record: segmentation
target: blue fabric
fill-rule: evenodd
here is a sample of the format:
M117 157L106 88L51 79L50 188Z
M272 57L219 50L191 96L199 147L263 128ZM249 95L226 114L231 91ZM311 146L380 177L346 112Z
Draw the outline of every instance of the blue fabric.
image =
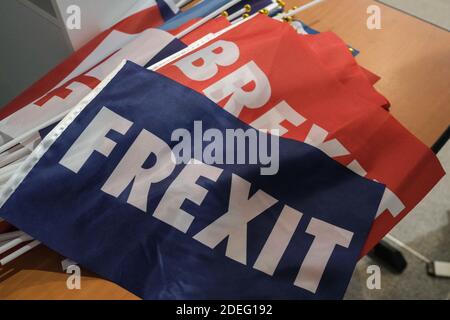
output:
M128 62L113 79L68 127L37 163L0 210L0 216L62 254L103 277L115 282L141 297L149 299L226 299L230 298L317 299L339 299L343 296L371 226L384 189L382 185L360 177L330 158L314 147L289 139L280 138L280 168L278 174L271 176L260 175L260 165L214 165L224 170L216 182L201 178L197 183L209 191L200 207L187 200L182 208L196 218L185 234L151 216L166 190L186 165L178 165L169 177L151 187L148 198L148 207L146 213L127 203L129 188L117 198L104 193L101 188L138 135L144 128L172 146L171 135L176 128L185 128L192 133L194 121L203 120L203 129L216 128L222 132L230 128L246 130L250 127L225 111L204 96L165 77ZM251 182L253 193L260 189L280 201L248 224L247 266L225 256L226 240L212 250L192 237L227 211L232 174ZM294 285L294 280L314 237L304 232L313 217L353 232L353 238L348 248L336 246L315 294ZM59 163L71 146L104 106L134 123L125 135L112 131L106 136L117 143L108 158L95 151L76 174ZM284 205L302 212L303 216L273 276L268 275L252 268Z
M146 68L153 65L154 64L182 50L188 46L181 41L181 40L174 38L174 40L172 41L165 47L156 55L145 65Z
M47 134L51 132L57 124L53 124L43 129L39 130L39 134L42 140L46 135L47 137Z
M191 20L204 17L218 9L230 1L228 0L204 0L203 2L196 5L188 10L184 12L180 13L173 18L168 21L159 28L165 30L170 30L175 29L187 22Z
M173 12L172 10L166 2L167 1L161 0L156 0L156 2L160 11L162 17L164 21L168 21L169 20L177 15L177 12Z

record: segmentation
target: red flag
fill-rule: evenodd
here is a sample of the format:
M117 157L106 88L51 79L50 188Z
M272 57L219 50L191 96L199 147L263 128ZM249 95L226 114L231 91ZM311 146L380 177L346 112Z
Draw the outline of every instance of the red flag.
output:
M159 72L205 95L245 122L262 129L279 128L282 135L314 145L333 158L362 176L384 183L387 187L378 215L364 249L364 255L377 243L425 196L445 173L434 153L397 122L391 115L372 101L363 97L351 87L336 80L336 76L327 69L309 44L311 37L301 37L289 26L263 16L258 16L237 27L175 62L162 68Z
M314 35L300 35L300 37L308 37L306 42L319 57L327 69L334 74L342 83L348 87L352 87L359 96L385 108L389 110L390 102L372 87L379 79L379 77L358 65L355 59L347 48L347 45L335 34L331 32L326 32Z

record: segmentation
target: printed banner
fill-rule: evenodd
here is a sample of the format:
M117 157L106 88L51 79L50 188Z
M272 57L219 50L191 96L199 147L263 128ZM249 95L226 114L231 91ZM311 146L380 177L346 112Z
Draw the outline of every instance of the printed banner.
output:
M345 291L372 223L385 186L359 176L308 144L262 132L249 126L221 108L204 96L165 77L129 62L109 77L50 132L5 187L1 195L0 215L18 227L57 251L100 275L121 285L141 297L148 299L341 299ZM244 144L238 142L244 133Z
M367 254L432 188L445 174L438 160L430 150L396 121L391 115L370 99L362 97L351 81L344 84L331 73L310 47L307 38L300 36L288 25L258 14L258 16L225 33L216 39L175 62L162 68L158 72L206 96L243 121L260 129L279 129L282 136L311 144L362 176L381 182L387 186L372 230L362 254Z

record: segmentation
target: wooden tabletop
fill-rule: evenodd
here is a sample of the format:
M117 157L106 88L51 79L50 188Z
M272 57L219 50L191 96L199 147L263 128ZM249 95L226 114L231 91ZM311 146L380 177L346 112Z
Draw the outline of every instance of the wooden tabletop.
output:
M407 128L430 147L450 124L450 33L427 23L371 0L327 0L326 2L300 14L299 18L314 28L321 31L333 31L350 44L362 52L357 59L361 65L380 75L382 79L376 86L392 103L391 113ZM44 246L40 246L0 270L0 299L138 299L134 295L112 283L101 279L82 269L81 290L68 290L66 284L69 275L63 272L61 266L62 257ZM369 30L366 26L368 6L377 4L381 8L382 30ZM287 8L304 4L310 0L285 0Z

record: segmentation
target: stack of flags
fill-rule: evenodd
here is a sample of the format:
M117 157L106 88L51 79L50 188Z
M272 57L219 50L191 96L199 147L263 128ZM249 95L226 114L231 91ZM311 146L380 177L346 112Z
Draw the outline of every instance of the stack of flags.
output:
M389 112L389 101L372 87L380 78L359 65L352 55L359 53L332 32L319 33L292 19L293 15L321 2L316 0L305 6L284 12L282 1L204 1L185 11L177 10L185 1L142 1L141 8L95 38L2 109L0 127L3 143L0 147L1 208L0 263L6 264L41 242L96 273L147 299L231 299L246 298L341 299L344 294L358 259L366 254L429 192L445 173L434 154L395 120ZM228 136L231 131L248 142L238 150L220 139ZM252 137L258 142L256 149L250 144ZM259 156L251 160L255 150Z

